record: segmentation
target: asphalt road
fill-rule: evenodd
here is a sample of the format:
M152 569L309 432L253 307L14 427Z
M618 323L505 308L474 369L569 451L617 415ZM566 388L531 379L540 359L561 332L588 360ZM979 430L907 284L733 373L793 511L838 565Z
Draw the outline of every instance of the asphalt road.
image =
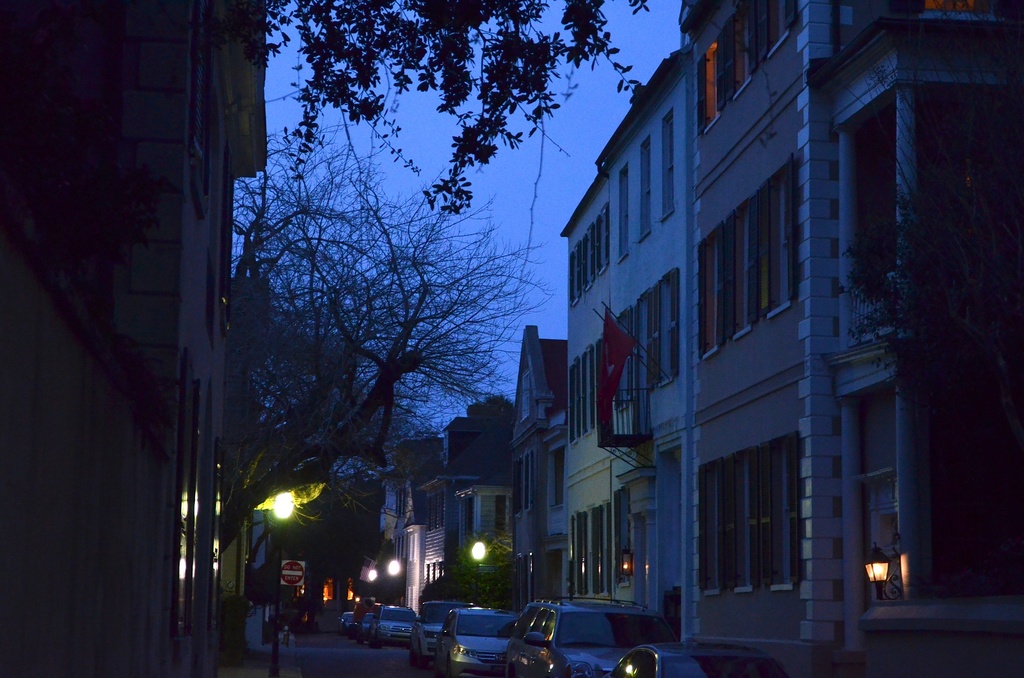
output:
M296 651L303 678L433 678L433 664L426 671L408 666L408 647L385 646L379 649L373 649L333 633L308 634L296 636Z

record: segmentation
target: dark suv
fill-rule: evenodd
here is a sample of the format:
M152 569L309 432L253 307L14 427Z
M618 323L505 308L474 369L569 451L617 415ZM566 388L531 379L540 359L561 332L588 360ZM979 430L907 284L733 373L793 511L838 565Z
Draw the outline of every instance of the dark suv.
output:
M611 671L622 656L633 647L646 643L671 642L676 640L672 630L660 614L631 603L576 600L540 601L529 604L523 612L509 641L506 654L506 678L538 678L552 676L571 678L599 678Z

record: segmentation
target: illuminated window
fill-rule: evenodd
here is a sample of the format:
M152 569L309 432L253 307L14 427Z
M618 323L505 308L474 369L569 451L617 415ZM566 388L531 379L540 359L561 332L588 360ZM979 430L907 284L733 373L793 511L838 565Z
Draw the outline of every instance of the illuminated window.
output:
M989 11L989 4L987 0L925 0L925 9L928 10L954 12L980 12L984 13Z
M335 583L333 578L328 578L324 581L323 588L323 594L322 596L325 603L335 598Z

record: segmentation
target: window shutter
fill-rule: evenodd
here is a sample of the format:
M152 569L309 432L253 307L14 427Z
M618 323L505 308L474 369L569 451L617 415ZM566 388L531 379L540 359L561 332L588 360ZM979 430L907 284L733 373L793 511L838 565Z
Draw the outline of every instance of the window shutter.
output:
M698 503L699 515L699 571L698 576L701 590L709 590L708 548L709 544L708 537L708 469L708 464L699 466L699 499Z
M706 322L706 298L707 276L705 251L706 249L706 241L701 241L698 245L698 324L699 346L701 354L706 353L709 348L706 341L707 333Z
M767 180L758 191L758 212L759 224L758 233L759 239L758 264L759 280L758 284L759 296L759 315L763 315L777 304L777 300L772 297L776 294L774 282L777 282L777 271L778 265L772 265L772 257L774 253L774 248L772 244L772 234L776 231L772 227L772 221L776 218L773 214L773 206L771 198L772 190L771 180Z
M610 211L609 204L605 203L602 211L603 221L603 240L604 244L603 251L603 264L606 265L610 262Z
M758 448L758 489L759 501L758 507L759 521L758 528L760 573L762 584L768 588L772 583L773 572L772 567L773 561L772 538L772 504L771 481L772 475L771 448L769 444L761 444Z
M716 512L717 536L717 562L714 564L717 570L717 589L723 589L728 588L727 574L726 543L727 538L725 513L727 504L725 500L726 484L724 469L724 460L720 458L712 462L715 469L714 479L717 484L716 506L708 508Z
M799 508L800 504L799 487L799 434L795 433L787 437L786 442L787 447L785 457L786 464L787 496L787 519L789 523L789 533L790 569L789 575L791 583L797 583L800 579L800 559Z
M746 45L749 71L753 72L760 60L759 58L760 52L758 42L758 7L761 0L749 0L746 16L747 43Z
M725 68L727 59L725 52L727 46L726 42L727 38L726 30L724 27L717 37L717 48L714 61L715 71L715 81L716 107L720 111L724 108L727 100L726 82L728 73Z
M722 253L721 260L723 275L721 312L722 316L720 323L724 329L723 333L725 338L731 337L736 331L735 323L736 285L735 247L736 229L736 214L734 210L723 223L720 249Z
M730 455L723 460L722 484L723 488L722 499L723 509L722 514L723 536L722 546L723 576L721 587L725 589L734 589L736 585L736 540L737 534L735 517L736 512L735 459L735 455Z
M726 274L725 263L727 255L725 251L723 239L725 223L723 222L716 227L717 236L715 244L716 249L714 253L717 262L716 273L716 308L717 312L715 333L717 346L724 344L726 336L725 303Z
M755 323L759 316L759 301L760 297L759 284L760 279L759 266L759 201L758 193L756 193L748 200L747 249L746 276L747 280L747 320L749 324Z
M679 269L675 268L668 274L669 306L669 363L671 376L678 376L680 371L680 304Z
M575 249L569 253L569 281L568 286L570 298L570 303L574 302L578 297L576 290L576 269L575 265L576 257Z
M760 571L760 546L759 531L760 527L759 498L759 460L758 447L747 449L746 454L749 466L747 484L746 488L749 511L747 536L748 542L748 557L750 564L750 581L753 586L758 586L761 580Z
M754 0L756 19L756 38L758 50L758 62L762 61L766 59L770 47L769 40L770 13L771 3L769 0Z
M735 92L736 81L735 72L735 23L730 16L723 28L719 45L719 58L718 62L721 66L722 77L718 81L719 92L724 92L723 106L731 99ZM720 100L722 100L723 95L719 94Z
M701 55L697 62L697 98L696 96L697 106L696 117L698 134L702 134L708 122L706 114L707 108L707 103L706 99L707 95L707 59L706 55Z

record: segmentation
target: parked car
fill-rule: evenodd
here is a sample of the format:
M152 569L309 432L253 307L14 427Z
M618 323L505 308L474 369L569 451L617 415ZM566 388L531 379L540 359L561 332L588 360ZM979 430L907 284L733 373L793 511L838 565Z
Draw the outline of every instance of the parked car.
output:
M645 643L664 643L676 641L673 631L660 614L631 603L584 601L578 600L538 601L526 606L509 641L506 653L506 678L546 678L551 675L560 678L599 678L612 671L618 662L630 649Z
M434 664L434 677L457 678L465 674L480 676L499 676L505 673L505 652L509 637L519 617L511 611L486 608L469 607L453 609L449 612L438 637L435 649Z
M427 601L421 605L420 615L416 619L412 627L409 652L409 665L425 669L434 657L437 637L448 614L452 609L469 607L470 603L455 601Z
M338 635L348 635L350 626L354 624L354 612L348 611L343 613L339 616L338 627Z
M368 636L369 647L378 648L385 644L405 644L409 642L412 626L416 616L412 608L395 606L382 606L379 611L375 611L370 623L370 628Z
M743 646L723 644L689 642L685 643L649 644L639 646L626 653L611 673L612 678L788 678L784 669L775 659L760 651Z

